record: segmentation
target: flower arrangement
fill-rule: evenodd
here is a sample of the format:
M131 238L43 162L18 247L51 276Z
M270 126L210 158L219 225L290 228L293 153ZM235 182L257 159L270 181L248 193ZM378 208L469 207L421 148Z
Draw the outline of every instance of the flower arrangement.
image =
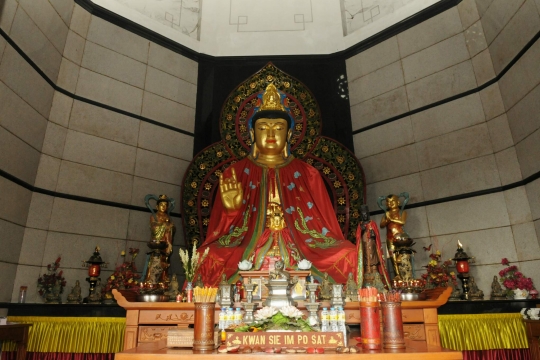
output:
M38 294L47 300L47 295L54 295L54 297L58 297L62 293L64 288L66 284L65 278L63 276L63 271L57 272L60 266L61 257L60 256L52 263L47 265L47 274L41 275L38 279Z
M254 315L255 323L251 325L246 325L235 328L235 331L241 332L254 331L283 330L289 330L296 331L294 330L307 331L315 331L306 321L302 312L293 306L285 306L279 309L279 310L273 307L267 306L259 310Z
M422 274L422 278L426 281L427 288L445 287L452 286L455 288L457 287L457 281L455 272L449 270L450 265L452 265L452 260L447 260L441 263L441 259L442 255L439 249L435 252L430 254L429 256L431 260L426 266L424 266L427 270L426 274Z
M499 272L500 282L506 287L507 291L507 296L513 296L513 290L518 290L516 289L531 291L534 287L533 283L531 278L526 278L518 269L515 265L510 266L510 261L506 258L501 259L501 264L506 266L508 266Z
M210 248L207 248L201 256L196 247L196 242L193 243L192 255L191 259L187 250L180 249L179 252L180 259L181 259L187 282L193 282L196 273L200 265L204 261L208 254Z
M121 265L117 266L113 274L111 274L107 280L106 286L102 288L102 293L105 294L110 292L114 289L122 290L127 289L134 289L138 288L140 275L137 272L136 266L134 261L137 256L140 250L136 248L129 248L129 253L131 256L131 261L124 261ZM125 251L122 251L120 256L125 257L126 253Z

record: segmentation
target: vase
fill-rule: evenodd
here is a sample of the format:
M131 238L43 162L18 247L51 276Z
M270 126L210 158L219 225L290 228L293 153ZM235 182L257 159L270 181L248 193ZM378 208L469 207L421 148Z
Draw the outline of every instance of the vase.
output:
M514 294L514 300L520 300L527 299L529 292L526 290L519 289L515 289L513 290Z
M60 304L61 302L60 296L57 294L50 292L48 292L45 296L45 302L48 304Z

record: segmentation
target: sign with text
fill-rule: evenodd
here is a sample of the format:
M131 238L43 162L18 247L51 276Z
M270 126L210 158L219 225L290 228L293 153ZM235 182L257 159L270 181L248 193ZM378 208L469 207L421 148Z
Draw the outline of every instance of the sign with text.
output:
M320 347L329 348L341 346L345 346L343 333L339 332L227 332L226 346L233 346L237 345L242 346L278 347Z

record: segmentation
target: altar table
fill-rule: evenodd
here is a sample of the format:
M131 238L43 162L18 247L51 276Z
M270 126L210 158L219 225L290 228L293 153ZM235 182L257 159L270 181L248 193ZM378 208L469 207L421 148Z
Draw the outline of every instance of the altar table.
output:
M540 320L524 320L527 331L527 335L529 343L529 348L531 352L531 360L540 360L540 347L539 343L540 331Z
M161 340L157 342L144 344L136 348L124 351L116 354L115 360L166 360L214 358L218 360L260 359L262 357L270 359L291 360L312 360L314 355L305 353L301 354L289 354L285 353L277 354L256 353L246 354L219 354L215 352L203 354L194 354L192 349L184 349L176 348L170 349L166 347L166 340ZM365 360L426 360L430 359L443 360L463 360L462 353L458 351L453 351L444 349L439 346L431 346L422 342L412 341L407 341L407 346L405 350L396 351L384 350L350 354L339 354L332 351L326 351L324 355L319 355L326 360L356 360L360 359Z
M119 305L127 309L126 320L126 328L123 350L131 349L146 342L153 342L165 338L169 329L179 326L186 327L193 324L194 314L194 303L156 302L129 302L117 290L112 291ZM446 303L451 293L452 288L437 288L426 291L427 299L423 301L402 301L402 311L405 335L406 339L412 340L434 346L441 346L438 323L437 308ZM360 324L359 302L346 302L344 308L346 315L346 323L351 325ZM303 303L298 300L298 308L305 311ZM330 307L330 302L323 302L320 307ZM216 323L219 318L219 307L216 307ZM238 303L235 307L240 306Z

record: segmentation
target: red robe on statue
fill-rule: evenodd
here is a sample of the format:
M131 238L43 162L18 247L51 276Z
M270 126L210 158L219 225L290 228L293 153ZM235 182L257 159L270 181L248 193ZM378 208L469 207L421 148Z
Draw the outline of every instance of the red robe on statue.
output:
M322 179L318 171L307 163L290 156L287 162L273 169L261 166L248 157L232 165L224 173L224 178L231 178L231 168L235 169L238 182L242 184L244 201L243 207L236 211L228 212L223 206L220 195L216 196L211 215L206 239L198 251L202 253L208 246L210 250L208 256L199 269L204 283L208 285L217 286L223 271L229 280L236 282L239 262L245 259L253 260L254 266L252 270L259 270L266 254L277 236L281 255L287 268L293 268L296 263L302 259L307 259L312 262L312 274L320 276L326 272L337 283L346 283L348 275L351 271L356 279L358 273L359 255L356 246L344 238ZM286 226L283 230L272 231L266 227L266 212L268 205L268 191L275 188L278 190Z

